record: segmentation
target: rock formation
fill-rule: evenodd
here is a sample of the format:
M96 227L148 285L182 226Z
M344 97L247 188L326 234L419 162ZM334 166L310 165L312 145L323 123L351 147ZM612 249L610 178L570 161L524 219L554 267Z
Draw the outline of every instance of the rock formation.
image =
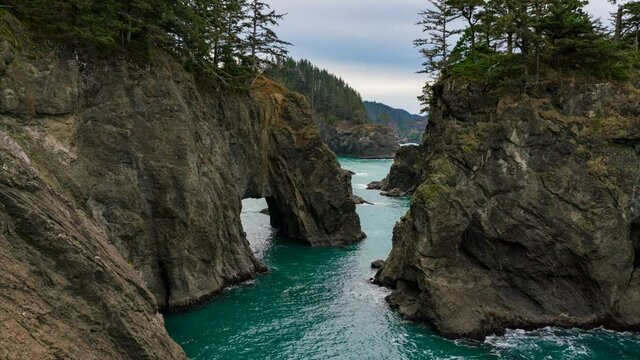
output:
M1 269L0 358L182 358L185 354L167 336L159 310L182 310L208 299L228 285L252 278L265 267L254 258L240 224L241 198L266 196L272 221L288 237L313 245L350 244L364 238L351 196L350 173L341 170L334 154L323 144L304 99L267 79L257 79L252 90L244 93L220 92L214 83L195 78L162 52L151 55L152 63L140 64L128 60L86 61L42 44L28 43L11 17L3 15L0 49L0 213Z
M587 328L601 326L616 329L640 330L640 230L640 83L600 83L593 81L565 79L542 83L517 96L488 91L482 85L467 81L446 80L436 86L430 122L416 166L422 180L413 197L410 210L394 228L393 250L375 281L395 289L387 300L407 318L427 323L444 335L480 338L510 328L532 328L550 325Z
M400 147L398 141L391 128L387 126L368 124L349 124L343 123L336 126L337 127L324 126L323 131L323 139L332 150L338 155L358 158L371 159L388 159L393 158Z
M414 146L410 145L401 147L397 152L392 166L389 173L385 179L368 184L367 188L374 190L382 190L382 195L393 197L403 197L407 195L412 194L420 183L424 176L423 165L423 151L421 146Z

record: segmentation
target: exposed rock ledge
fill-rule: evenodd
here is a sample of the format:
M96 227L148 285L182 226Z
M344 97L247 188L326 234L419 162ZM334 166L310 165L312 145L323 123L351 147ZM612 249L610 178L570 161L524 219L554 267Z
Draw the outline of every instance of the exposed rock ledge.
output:
M432 106L431 121L416 164L421 180L414 194L410 210L395 227L392 252L376 278L378 282L395 289L387 300L407 318L427 323L444 335L480 338L510 328L533 328L549 325L586 328L603 326L614 329L640 330L640 235L640 85L628 83L587 83L570 80L546 83L529 89L528 94L516 97L489 94L478 84L449 80L435 88L436 100Z
M423 152L421 146L408 145L401 147L394 158L394 162L389 173L385 179L368 184L368 189L382 190L382 195L393 197L403 197L412 194L420 183L424 176L423 165Z
M157 309L184 309L208 298L230 284L252 278L263 268L251 251L240 224L241 198L266 196L272 220L286 236L314 245L350 244L363 238L351 195L350 175L341 169L334 154L321 141L304 99L272 82L260 78L249 95L220 94L209 84L196 84L191 76L165 55L155 53L152 65L140 66L123 61L83 63L52 50L21 52L16 48L33 49L6 37L0 48L0 300L0 358L133 358L184 358L181 349L168 337Z

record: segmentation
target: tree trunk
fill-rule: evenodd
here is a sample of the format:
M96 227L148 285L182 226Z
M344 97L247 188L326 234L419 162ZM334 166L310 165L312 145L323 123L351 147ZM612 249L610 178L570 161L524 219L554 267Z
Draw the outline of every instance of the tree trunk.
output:
M257 42L258 14L259 10L257 4L257 0L254 0L254 10L253 19L252 38L251 51L252 73L257 73Z
M445 11L443 14L444 22L443 20L442 35L443 57L443 68L445 71L448 70L448 54L447 37L446 33L447 25L447 20L446 9L445 7Z
M219 41L220 40L216 39L213 48L213 61L214 69L217 70L218 70L219 66L219 50Z
M619 43L621 39L622 27L623 10L623 6L619 4L615 19L615 24L614 41L615 43Z
M636 27L635 36L635 41L634 43L635 47L635 51L638 52L639 48L639 39L640 27L638 26Z
M126 42L128 47L131 43L132 33L132 19L130 13L128 16L128 24Z
M540 49L539 44L536 48L536 81L535 79L536 84L539 83L540 77Z
M476 61L476 53L475 55L476 40L475 27L470 22L471 41L471 47L472 61L475 65Z
M513 33L509 32L507 36L507 54L512 55L513 53Z

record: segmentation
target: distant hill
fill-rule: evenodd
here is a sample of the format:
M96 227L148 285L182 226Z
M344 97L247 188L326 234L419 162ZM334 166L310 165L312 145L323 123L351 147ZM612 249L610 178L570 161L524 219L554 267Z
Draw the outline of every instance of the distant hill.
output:
M369 122L374 124L387 125L391 126L401 142L411 142L420 143L422 135L428 122L428 117L409 113L405 110L394 108L378 102L365 101L364 104Z
M266 72L269 76L279 81L290 89L300 93L306 97L316 114L320 116L325 123L335 127L338 123L359 124L367 123L366 114L360 94L348 85L345 81L323 69L317 67L306 59L297 60L287 58Z
M342 79L329 72L314 65L306 59L298 60L287 58L277 64L267 71L268 75L280 82L290 89L305 96L314 113L314 119L320 130L322 139L338 156L345 156L361 158L393 158L399 146L395 130L387 124L381 125L369 124L366 111L360 94Z

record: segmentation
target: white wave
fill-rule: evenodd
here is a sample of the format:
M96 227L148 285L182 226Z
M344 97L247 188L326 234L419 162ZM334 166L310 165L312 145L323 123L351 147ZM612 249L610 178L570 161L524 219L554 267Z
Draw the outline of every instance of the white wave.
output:
M532 331L527 331L520 329L511 329L506 331L504 335L500 336L495 335L486 337L485 343L495 348L493 352L499 354L504 351L508 352L512 350L531 354L543 351L546 345L550 345L557 346L562 348L563 359L574 359L583 358L592 355L588 346L582 343L585 336L589 336L590 332L578 330L569 330L551 327L547 327Z

